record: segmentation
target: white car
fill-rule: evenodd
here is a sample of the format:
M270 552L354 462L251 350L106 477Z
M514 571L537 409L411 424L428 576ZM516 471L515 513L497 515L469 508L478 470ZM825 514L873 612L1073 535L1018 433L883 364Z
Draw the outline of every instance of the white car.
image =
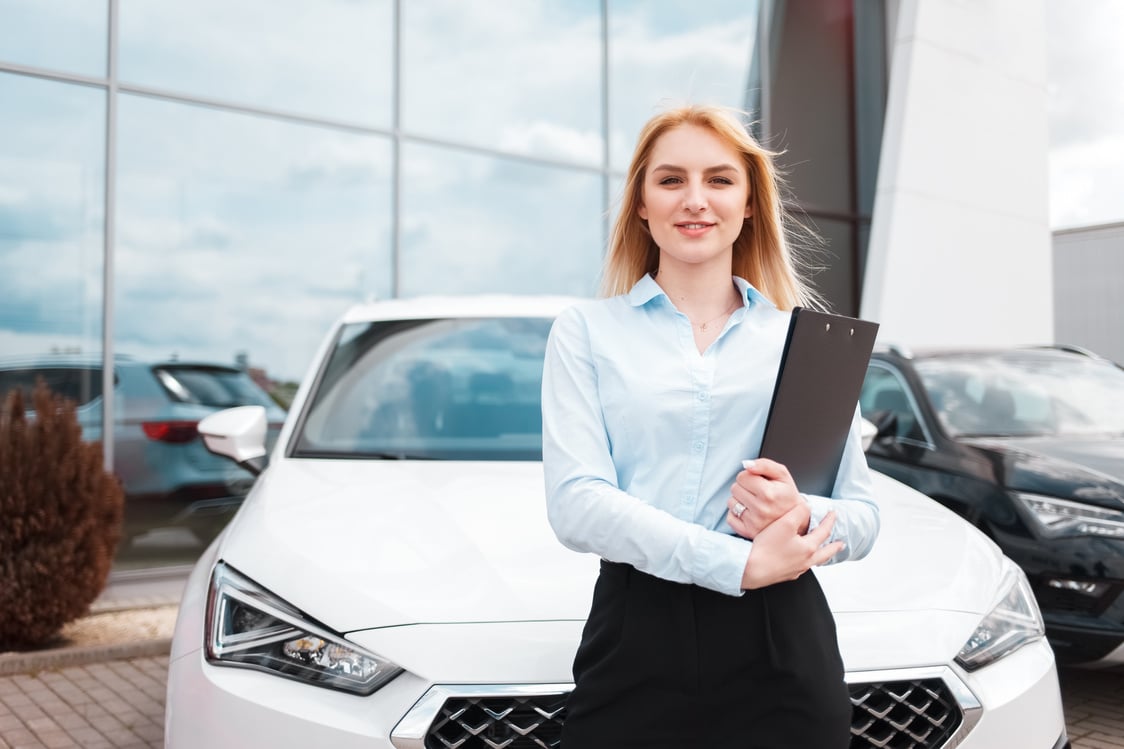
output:
M168 747L331 747L335 749L515 749L558 746L574 654L589 605L599 560L561 547L546 520L541 458L540 388L544 347L553 316L575 300L561 298L477 297L389 301L353 308L333 327L300 389L267 466L233 521L198 561L184 592L169 662L165 739ZM982 534L926 497L876 473L883 531L867 559L816 570L833 605L853 704L852 747L1008 747L1054 749L1068 746L1054 658L1023 574ZM199 426L212 449L259 471L264 463L265 414L251 405L214 414Z

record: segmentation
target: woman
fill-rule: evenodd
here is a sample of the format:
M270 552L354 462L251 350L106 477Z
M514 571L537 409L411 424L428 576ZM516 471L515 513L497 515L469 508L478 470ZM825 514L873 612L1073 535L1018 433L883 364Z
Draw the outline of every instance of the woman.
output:
M563 739L565 749L847 747L851 712L832 616L810 567L865 556L880 527L856 415L832 497L803 496L783 465L757 457L792 307L815 302L790 258L772 155L755 143L732 113L718 108L689 106L659 114L644 127L633 158L605 269L603 299L578 304L558 317L548 345L543 389L544 455L549 518L559 539L571 549L596 553L603 561L578 653Z

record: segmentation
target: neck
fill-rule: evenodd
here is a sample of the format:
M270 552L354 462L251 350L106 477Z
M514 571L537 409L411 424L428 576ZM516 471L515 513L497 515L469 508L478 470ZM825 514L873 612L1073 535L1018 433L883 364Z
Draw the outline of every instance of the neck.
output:
M656 281L678 309L692 319L707 319L724 311L739 301L739 294L732 280L732 272L729 267L695 268L689 273L678 272L675 268L662 266L655 276Z

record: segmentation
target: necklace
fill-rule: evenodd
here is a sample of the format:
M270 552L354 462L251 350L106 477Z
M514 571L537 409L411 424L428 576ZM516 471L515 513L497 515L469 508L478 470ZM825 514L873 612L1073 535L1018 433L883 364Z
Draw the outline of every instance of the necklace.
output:
M728 316L737 308L739 302L734 302L731 306L715 317L701 323L693 323L698 327L700 331L706 331L711 323Z

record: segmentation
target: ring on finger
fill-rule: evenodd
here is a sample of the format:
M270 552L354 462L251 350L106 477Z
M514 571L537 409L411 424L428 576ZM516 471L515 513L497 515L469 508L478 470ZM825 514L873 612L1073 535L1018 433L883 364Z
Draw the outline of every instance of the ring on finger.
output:
M740 519L742 515L746 508L743 504L735 500L735 501L731 509L732 514L737 518Z

